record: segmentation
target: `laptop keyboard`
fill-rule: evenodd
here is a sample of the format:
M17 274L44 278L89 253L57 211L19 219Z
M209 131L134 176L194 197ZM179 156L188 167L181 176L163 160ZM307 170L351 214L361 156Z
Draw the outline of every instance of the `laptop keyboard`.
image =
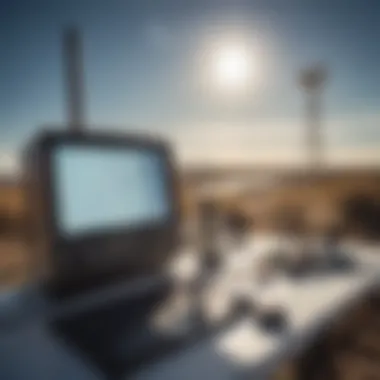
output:
M148 364L174 352L182 347L207 336L211 333L205 325L201 328L197 327L185 334L171 335L164 335L152 330L149 321L153 312L164 298L163 294L153 294L140 299L116 302L112 305L71 317L54 321L52 325L53 330L64 339L67 343L83 353L88 359L111 379L117 379L137 370L140 366Z

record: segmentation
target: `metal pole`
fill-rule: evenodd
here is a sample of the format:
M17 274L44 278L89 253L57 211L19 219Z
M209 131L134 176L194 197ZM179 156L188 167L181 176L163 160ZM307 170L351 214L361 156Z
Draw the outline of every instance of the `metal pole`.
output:
M322 152L321 119L321 93L320 89L314 89L309 93L307 95L307 120L308 127L307 129L306 144L309 156L309 160L310 164L312 170L318 170L322 164Z
M68 127L73 131L81 131L84 126L84 87L83 68L82 45L79 31L73 27L65 31L63 39L64 58L64 62L66 85L67 113L68 121Z
M327 78L326 66L320 64L302 71L300 77L300 82L306 97L306 133L305 140L310 169L313 171L319 170L323 163L322 158L322 153L323 143L321 127L321 101L323 88Z

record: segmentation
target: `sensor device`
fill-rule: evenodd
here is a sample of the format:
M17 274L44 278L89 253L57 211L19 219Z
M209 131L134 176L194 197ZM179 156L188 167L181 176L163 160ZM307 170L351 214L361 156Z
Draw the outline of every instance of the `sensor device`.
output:
M33 245L37 252L35 264L38 269L43 268L42 279L49 289L63 293L76 293L86 289L132 277L157 274L171 255L178 242L178 207L175 170L170 151L165 142L146 136L94 133L44 132L32 143L27 155L28 175L28 203L30 207L30 225L36 238Z

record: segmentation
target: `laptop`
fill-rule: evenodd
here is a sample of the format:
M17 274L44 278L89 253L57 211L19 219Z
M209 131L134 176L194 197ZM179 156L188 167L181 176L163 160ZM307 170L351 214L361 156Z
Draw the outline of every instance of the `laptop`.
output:
M178 245L179 217L178 190L174 162L169 148L164 141L149 136L97 133L42 132L30 146L27 157L29 198L31 225L34 229L35 267L43 290L58 309L65 309L65 313L56 313L49 326L54 335L75 352L100 370L110 378L119 378L180 348L209 335L208 326L194 324L183 334L166 334L152 327L152 318L172 292L172 284L165 274L165 264L174 257ZM144 287L144 282L154 279L153 286ZM70 307L82 299L80 308Z

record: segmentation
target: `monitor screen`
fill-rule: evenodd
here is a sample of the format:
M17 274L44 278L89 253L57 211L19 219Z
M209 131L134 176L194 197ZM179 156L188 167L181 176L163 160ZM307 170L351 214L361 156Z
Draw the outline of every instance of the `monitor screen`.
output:
M170 200L168 195L163 157L158 153L150 149L134 148L97 147L81 145L64 145L55 150L53 158L53 170L57 220L59 232L62 236L72 237L123 228L137 228L165 223L170 215Z

